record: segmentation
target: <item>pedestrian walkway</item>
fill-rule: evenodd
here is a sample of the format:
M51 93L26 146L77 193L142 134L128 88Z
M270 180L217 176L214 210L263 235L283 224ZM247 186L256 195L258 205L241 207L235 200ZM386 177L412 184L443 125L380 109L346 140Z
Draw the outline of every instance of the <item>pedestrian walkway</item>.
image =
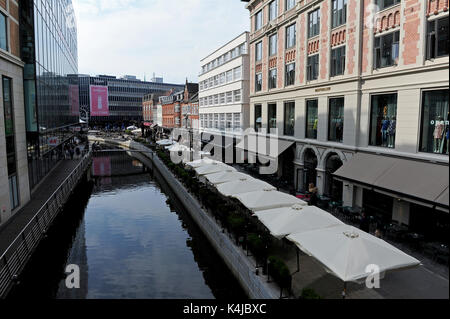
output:
M80 162L80 160L62 160L50 173L37 188L31 196L31 200L4 224L0 228L0 255L1 257L9 246L39 210L62 183L67 178Z

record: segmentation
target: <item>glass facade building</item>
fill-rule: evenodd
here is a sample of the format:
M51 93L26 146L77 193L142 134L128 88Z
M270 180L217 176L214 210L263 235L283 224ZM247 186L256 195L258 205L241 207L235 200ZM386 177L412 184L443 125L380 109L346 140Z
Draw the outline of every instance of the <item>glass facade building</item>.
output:
M74 137L70 127L79 123L79 111L78 98L74 99L69 98L78 92L78 84L76 79L71 79L68 75L78 73L77 43L77 30L74 12L71 0L23 0L20 6L20 23L21 57L25 64L24 69L24 92L26 116L27 143L30 183L31 189L41 180L62 157L63 145Z

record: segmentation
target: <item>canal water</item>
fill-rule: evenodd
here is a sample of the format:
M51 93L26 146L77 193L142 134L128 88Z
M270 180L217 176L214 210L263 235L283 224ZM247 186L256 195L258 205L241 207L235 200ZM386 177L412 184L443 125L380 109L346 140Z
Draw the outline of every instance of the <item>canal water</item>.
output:
M77 189L43 240L10 294L8 298L27 298L96 299L100 298L115 299L212 299L247 298L237 281L197 226L164 183L139 161L124 152L110 152L93 158L93 181L84 181ZM77 265L80 270L80 289L70 289L66 287L66 269L67 265Z

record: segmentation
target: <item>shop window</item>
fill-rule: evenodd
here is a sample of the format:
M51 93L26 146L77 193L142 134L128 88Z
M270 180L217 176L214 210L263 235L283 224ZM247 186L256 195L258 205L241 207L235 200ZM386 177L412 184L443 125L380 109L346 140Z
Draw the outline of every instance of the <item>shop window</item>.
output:
M284 105L284 135L289 136L294 136L295 124L295 103L293 102L286 102Z
M308 81L315 80L318 78L319 68L319 54L315 54L317 55L309 56L307 59L307 79Z
M285 86L295 85L295 63L291 63L286 65L285 78Z
M397 119L396 121L397 109L397 94L386 94L382 95L372 95L371 103L370 139L369 144L373 146L378 146L391 148L395 148L396 129Z
M306 128L306 138L311 139L317 139L318 123L318 100L308 100L306 104L306 119L307 123Z
M10 78L4 77L2 79L2 85L4 117L5 129L6 149L7 171L8 175L10 199L11 209L16 209L19 205L18 192L17 173L16 152L14 116L13 109L12 96L12 82Z
M423 152L441 154L449 154L449 89L439 90L427 91L423 93L422 112L422 118L420 150Z
M337 27L346 23L347 14L347 0L332 0L332 28L333 28Z
M341 98L334 98L330 99L329 106L329 129L328 140L336 142L343 142L344 114L344 97Z
M258 92L262 90L262 73L257 73L255 77L255 91Z
M400 31L395 32L389 33L375 38L375 42L374 46L375 50L374 55L375 58L374 63L374 69L397 65L399 56L399 39Z
M427 33L427 59L432 59L449 55L449 16L443 18L434 20L428 22Z
M277 70L276 68L274 69L269 70L269 89L273 89L277 87Z
M255 123L254 122L255 131L259 131L262 127L262 105L258 104L256 104L255 106L254 113L255 111L254 115Z
M268 104L268 126L269 134L271 129L276 129L277 127L277 109L276 104Z
M345 46L341 46L331 51L331 75L332 77L338 75L343 75L345 71L345 62L346 48Z

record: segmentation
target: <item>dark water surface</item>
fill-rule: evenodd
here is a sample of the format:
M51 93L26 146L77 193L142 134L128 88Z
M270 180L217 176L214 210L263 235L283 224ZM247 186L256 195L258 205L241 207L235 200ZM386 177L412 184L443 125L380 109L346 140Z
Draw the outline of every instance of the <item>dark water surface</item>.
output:
M159 182L145 166L125 153L107 153L94 159L93 172L97 176L94 182L85 182L79 186L62 213L57 219L24 271L19 283L10 293L10 298L64 298L89 299L104 298L180 299L247 298L234 277L187 213L166 187L164 181ZM80 289L66 289L66 267L69 263L80 267Z

